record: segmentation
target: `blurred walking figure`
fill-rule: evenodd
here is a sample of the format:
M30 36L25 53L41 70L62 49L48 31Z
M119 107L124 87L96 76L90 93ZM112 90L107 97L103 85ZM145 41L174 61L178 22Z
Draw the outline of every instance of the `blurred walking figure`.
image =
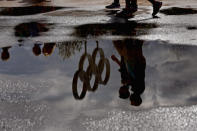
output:
M1 54L1 58L3 61L7 61L10 57L9 51L8 51L10 47L11 49L11 46L8 47L3 47L2 50L3 50Z
M138 10L137 0L126 0L126 4L125 9L123 9L119 14L118 12L117 16L122 17L130 17L134 15L132 14ZM147 0L152 4L153 8L153 12L152 15L154 18L159 11L162 5L162 2L161 2L154 0Z

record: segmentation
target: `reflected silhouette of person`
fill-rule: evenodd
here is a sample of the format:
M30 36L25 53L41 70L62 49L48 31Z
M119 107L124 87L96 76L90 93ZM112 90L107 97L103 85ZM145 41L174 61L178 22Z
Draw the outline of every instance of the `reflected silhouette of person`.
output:
M34 44L34 47L32 49L33 53L35 56L39 56L41 54L41 50L40 45L42 44Z
M43 49L42 50L42 54L43 52L44 56L50 56L52 54L56 44L54 43L45 43Z
M131 105L137 106L141 105L142 101L141 97L140 95L144 92L145 88L145 80L144 82L145 77L145 73L146 61L144 56L143 55L142 49L143 41L139 40L135 40L127 39L128 40L120 41L114 41L114 45L116 49L121 57L121 60L120 60L114 55L111 56L112 60L116 62L120 67L119 72L120 70L121 78L121 82L123 86L119 88L119 97L125 99L130 98ZM131 89L132 93L130 94L129 90L129 86L131 86Z
M1 58L3 61L7 61L10 57L10 54L8 50L10 50L8 49L12 47L10 46L8 47L3 47L2 49Z

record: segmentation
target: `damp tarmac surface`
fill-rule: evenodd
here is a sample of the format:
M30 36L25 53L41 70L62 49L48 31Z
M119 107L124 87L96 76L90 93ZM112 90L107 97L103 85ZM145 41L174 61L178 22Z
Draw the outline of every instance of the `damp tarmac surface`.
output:
M139 6L139 11L131 18L127 20L115 17L115 14L121 9L109 10L104 9L104 5L91 8L60 6L52 6L50 3L46 6L37 3L41 3L45 1L37 1L33 2L29 1L21 1L26 6L16 7L4 7L0 9L0 89L0 131L87 131L91 130L98 131L105 130L122 131L147 130L183 130L194 131L197 127L197 123L196 119L197 115L196 105L197 101L197 45L196 14L197 6L187 7L176 5L164 6L156 19L151 17L151 8L147 6Z

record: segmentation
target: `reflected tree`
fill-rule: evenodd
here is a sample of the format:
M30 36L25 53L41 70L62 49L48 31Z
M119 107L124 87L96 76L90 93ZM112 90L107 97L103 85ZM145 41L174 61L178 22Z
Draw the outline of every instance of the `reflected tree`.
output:
M68 42L63 42L57 43L57 47L59 50L59 54L63 59L64 60L75 54L76 51L80 51L82 47L82 43L84 42L80 41L66 41Z

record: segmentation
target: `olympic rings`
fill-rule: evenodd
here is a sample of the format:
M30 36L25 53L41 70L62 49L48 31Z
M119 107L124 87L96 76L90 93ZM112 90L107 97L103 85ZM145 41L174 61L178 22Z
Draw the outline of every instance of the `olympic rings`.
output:
M73 78L73 87L72 85L73 94L74 98L80 100L84 98L86 94L87 91L96 91L100 83L101 84L106 85L110 77L110 64L108 59L106 57L105 59L104 53L102 49L97 47L98 48L95 48L92 54L93 55L91 55L86 52L81 56L79 63L78 69L75 74ZM78 77L83 83L83 85L82 90L80 96L77 89ZM84 69L84 63L87 58L89 64L85 72ZM100 59L97 65L96 62L95 64L97 54L98 52L100 55ZM92 87L91 86L90 82L94 74L95 78L94 83ZM105 66L106 68L106 70L104 79L102 79L102 74L104 70Z

